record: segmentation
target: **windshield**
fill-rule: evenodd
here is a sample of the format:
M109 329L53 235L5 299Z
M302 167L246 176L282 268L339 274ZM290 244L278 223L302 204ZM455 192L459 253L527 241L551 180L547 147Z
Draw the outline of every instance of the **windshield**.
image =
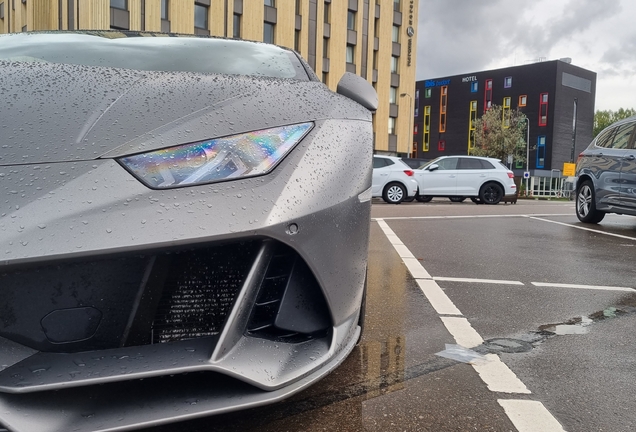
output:
M309 80L304 68L297 56L291 51L274 45L236 40L168 35L157 33L126 33L105 31L101 32L79 33L59 32L0 35L0 61L44 62L121 68L152 71L209 73Z

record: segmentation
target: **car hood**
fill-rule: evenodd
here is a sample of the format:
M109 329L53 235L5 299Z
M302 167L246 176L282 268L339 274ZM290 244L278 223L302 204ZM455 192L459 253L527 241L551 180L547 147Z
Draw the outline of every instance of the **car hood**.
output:
M282 125L328 118L371 120L370 112L351 100L332 92L321 83L266 78L173 72L155 72L65 64L10 62L0 62L0 88L4 102L0 108L0 166L93 160L120 156Z

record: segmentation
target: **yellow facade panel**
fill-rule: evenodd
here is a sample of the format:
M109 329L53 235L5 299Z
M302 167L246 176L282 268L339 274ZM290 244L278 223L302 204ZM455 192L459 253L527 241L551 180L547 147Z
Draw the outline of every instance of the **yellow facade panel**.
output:
M145 0L145 4L144 25L146 31L152 31L156 32L161 31L161 0Z

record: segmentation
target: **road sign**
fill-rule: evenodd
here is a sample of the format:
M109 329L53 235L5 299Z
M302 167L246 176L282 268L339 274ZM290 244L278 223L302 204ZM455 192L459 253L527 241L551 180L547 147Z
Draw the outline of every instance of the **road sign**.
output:
M524 171L523 178L526 179L530 178L530 174L527 170L525 173Z
M567 177L574 176L575 176L576 167L576 163L564 163L563 168L563 175Z

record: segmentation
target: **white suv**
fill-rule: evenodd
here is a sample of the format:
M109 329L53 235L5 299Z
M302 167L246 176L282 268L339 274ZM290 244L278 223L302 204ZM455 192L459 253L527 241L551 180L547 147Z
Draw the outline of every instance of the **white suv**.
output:
M414 177L414 171L399 158L390 156L373 155L373 170L372 191L373 197L382 197L386 203L397 204L408 198L415 197L417 192L418 184Z
M418 201L427 202L433 197L448 197L454 200L462 200L468 196L476 203L498 204L504 197L509 198L515 197L517 189L514 180L514 174L497 159L484 157L468 156L444 156L433 160L415 170L415 177L419 186Z

